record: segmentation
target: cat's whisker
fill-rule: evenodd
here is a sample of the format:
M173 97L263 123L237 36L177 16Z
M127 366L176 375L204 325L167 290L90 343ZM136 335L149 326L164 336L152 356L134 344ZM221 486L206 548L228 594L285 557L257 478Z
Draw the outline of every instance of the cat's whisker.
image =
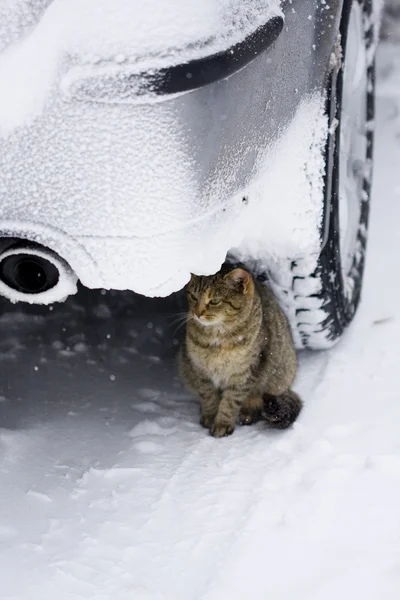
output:
M187 311L177 311L179 312L175 312L167 314L166 317L168 319L170 319L186 315L187 313Z
M175 315L171 315L171 317L175 317L173 321L170 324L171 327L177 323L186 323L188 315L187 312L186 312Z
M167 315L167 319L175 319L181 317L183 317L187 315L187 310L181 310L183 311L175 312L171 313Z
M186 326L188 322L193 319L193 316L188 316L186 312L183 318L181 318L181 321L177 326L173 332L173 335L175 335L179 329L183 327L185 324ZM175 322L171 324L171 326L177 322L177 320L175 320Z

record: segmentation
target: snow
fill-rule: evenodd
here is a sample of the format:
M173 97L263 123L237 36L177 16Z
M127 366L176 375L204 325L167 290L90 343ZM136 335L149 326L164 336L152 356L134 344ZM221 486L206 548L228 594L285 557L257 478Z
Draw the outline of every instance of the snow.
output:
M279 0L209 0L197 3L156 1L141 3L124 0L39 0L35 1L0 2L0 88L8 91L0 97L0 216L2 233L11 237L31 239L56 251L71 267L85 287L130 290L149 296L165 296L183 287L192 272L209 273L217 271L231 248L258 253L264 240L264 254L312 252L318 245L322 200L322 149L326 126L321 95L290 88L285 119L278 118L272 106L275 95L274 86L261 88L257 82L277 78L273 62L254 60L252 66L217 84L181 98L175 97L154 105L119 102L80 102L64 93L73 94L80 79L98 73L100 86L105 82L101 75L118 70L149 69L215 51L233 43L272 16L281 13ZM262 202L266 228L256 217ZM264 190L273 185L274 194L267 198ZM271 118L259 118L267 108ZM241 245L248 235L253 243ZM313 31L312 21L303 26ZM319 44L327 43L322 35Z
M5 50L0 57L0 89L7 89L7 94L2 96L0 104L0 134L8 135L40 114L66 65L72 66L82 64L97 65L104 60L114 66L127 63L140 72L184 62L226 49L238 42L264 24L273 16L281 15L280 0L205 0L193 3L184 1L150 0L143 2L127 0L37 0L31 5L26 0L8 1L0 8L0 43Z
M105 293L85 291L55 308L3 306L0 343L0 571L2 600L222 600L266 600L329 600L359 598L366 600L398 600L400 592L400 435L400 404L398 380L400 325L398 266L400 213L398 167L400 156L400 100L398 47L385 45L380 48L376 164L364 298L355 322L342 341L331 352L300 353L300 370L296 385L306 404L297 424L286 432L266 431L262 424L237 430L231 438L213 440L198 424L198 402L183 390L176 374L176 337L173 313L184 310L179 296L164 300L143 299L130 293Z
M218 271L229 248L241 246L245 234L254 237L254 245L264 242L265 250L296 253L318 246L323 164L316 151L321 148L326 129L321 96L313 95L301 103L290 125L282 126L281 139L264 157L264 169L260 160L251 174L250 185L237 188L236 174L243 166L247 151L242 147L233 147L225 157L223 148L220 168L204 189L199 192L198 168L187 145L190 123L184 128L173 103L123 108L123 113L100 106L93 112L92 107L69 105L67 110L58 100L47 117L37 122L27 136L23 129L4 143L4 151L0 154L2 230L14 237L27 237L56 250L69 263L85 286L133 290L141 294L165 296L183 287L190 277L190 272L207 273ZM274 196L265 203L265 229L254 219L268 185L274 185ZM208 91L205 112L214 92ZM246 74L242 71L238 76L246 83ZM279 219L275 209L280 197ZM271 163L274 173L265 170ZM305 196L298 202L300 189ZM242 201L248 195L251 199L247 204ZM310 161L310 146L315 151ZM40 215L40 226L36 221L36 214ZM18 187L8 182L18 180ZM287 152L292 160L286 163ZM62 203L62 224L59 216Z
M232 252L242 261L250 257L254 260L261 260L268 256L268 262L273 261L275 257L289 256L294 260L307 254L318 253L320 245L320 226L322 218L322 203L325 169L324 151L328 130L328 119L324 109L326 100L323 95L316 93L300 103L296 116L262 158L259 162L253 182L246 191L252 200L246 212L240 215L239 231L242 241L238 248L233 248ZM279 198L279 208L276 202L270 202L265 190L271 190L275 198Z
M22 33L32 33L32 26L37 25L40 18L38 33L33 36L45 43L48 35L53 48L57 54L67 52L88 59L114 58L123 63L123 55L136 59L160 53L164 58L169 54L176 54L180 51L213 53L230 47L251 33L273 16L282 15L280 0L205 0L201 3L191 5L183 0L172 2L168 0L148 0L144 3L133 0L2 0L1 11L0 39L4 47ZM187 46L198 45L197 49Z
M400 30L398 22L398 18L400 14L400 4L399 0L386 0L385 5L386 10L384 12L382 19L382 27L381 34L383 38L395 42L400 40Z

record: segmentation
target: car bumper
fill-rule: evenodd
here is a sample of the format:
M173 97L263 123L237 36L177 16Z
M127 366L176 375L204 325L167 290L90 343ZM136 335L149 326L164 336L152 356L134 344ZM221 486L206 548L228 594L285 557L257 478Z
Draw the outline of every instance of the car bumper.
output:
M165 295L182 287L192 273L215 273L231 248L253 256L283 255L293 257L319 243L319 228L323 204L323 158L326 135L323 90L330 50L330 41L315 38L315 23L307 18L313 3L299 4L297 13L288 13L285 30L272 46L230 77L187 93L138 102L136 98L105 97L92 101L74 95L71 85L71 63L63 64L47 92L43 106L21 119L17 110L0 138L0 236L23 237L49 247L67 261L85 286L131 290L148 295ZM326 10L322 18L330 19Z

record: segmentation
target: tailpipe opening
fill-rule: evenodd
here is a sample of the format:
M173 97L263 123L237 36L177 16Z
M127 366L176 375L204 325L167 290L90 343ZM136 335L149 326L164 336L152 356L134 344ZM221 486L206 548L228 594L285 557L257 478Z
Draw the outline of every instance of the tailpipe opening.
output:
M27 302L31 304L49 304L64 301L68 296L77 293L77 277L67 263L52 251L42 246L21 242L8 247L0 253L0 294L13 302Z

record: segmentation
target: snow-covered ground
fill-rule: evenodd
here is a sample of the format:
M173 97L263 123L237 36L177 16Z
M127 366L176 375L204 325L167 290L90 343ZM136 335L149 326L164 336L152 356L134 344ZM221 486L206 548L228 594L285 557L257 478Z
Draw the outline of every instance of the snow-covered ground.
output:
M400 252L400 53L398 47L386 45L380 49L376 168L369 252L363 302L354 325L339 345L328 353L302 354L297 387L306 404L296 427L286 432L269 432L261 425L238 429L230 439L214 440L198 425L198 403L183 391L176 373L175 357L177 346L173 313L180 310L178 299L144 300L131 294L86 293L50 311L46 308L9 309L0 319L0 596L1 600L290 600L397 600L400 596L400 289L398 264Z

